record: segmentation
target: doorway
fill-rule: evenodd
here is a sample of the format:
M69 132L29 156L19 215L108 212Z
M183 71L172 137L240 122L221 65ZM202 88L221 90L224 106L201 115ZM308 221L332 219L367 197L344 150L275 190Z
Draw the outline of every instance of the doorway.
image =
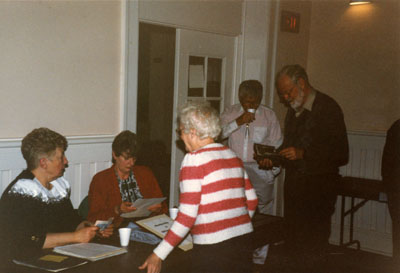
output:
M178 29L146 23L139 23L139 47L137 105L137 111L136 130L140 147L137 160L137 164L149 166L155 175L165 196L169 198L168 202L170 207L179 205L179 170L185 151L178 144L181 140L174 133L177 126L177 109L188 100L207 100L219 111L231 104L235 88L235 65L234 58L237 45L237 38L233 37L191 30Z
M137 164L150 167L158 181L164 196L169 197L170 193L171 148L173 117L174 79L175 47L175 29L168 27L144 23L139 23L139 51L138 74L137 132L139 149Z

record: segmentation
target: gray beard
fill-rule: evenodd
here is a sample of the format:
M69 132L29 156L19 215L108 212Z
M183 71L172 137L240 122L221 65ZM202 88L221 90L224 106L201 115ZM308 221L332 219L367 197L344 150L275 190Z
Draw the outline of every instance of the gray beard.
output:
M290 103L291 108L295 110L296 111L300 111L301 109L301 108L304 98L305 95L303 89L301 89L296 98L291 102Z

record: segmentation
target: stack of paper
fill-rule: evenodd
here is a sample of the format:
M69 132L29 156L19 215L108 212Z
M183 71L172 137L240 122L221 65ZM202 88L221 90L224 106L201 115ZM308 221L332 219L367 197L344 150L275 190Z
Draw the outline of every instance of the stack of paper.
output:
M93 243L80 243L78 244L74 244L56 247L53 250L54 252L70 256L86 259L91 261L95 261L113 256L122 254L127 252L127 250L123 248L108 245Z

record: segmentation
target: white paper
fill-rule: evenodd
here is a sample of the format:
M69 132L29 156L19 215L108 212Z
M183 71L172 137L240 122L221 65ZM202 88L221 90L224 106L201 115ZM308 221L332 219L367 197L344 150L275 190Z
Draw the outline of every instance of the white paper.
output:
M135 222L139 225L149 230L158 236L162 238L164 238L167 232L168 232L172 225L174 221L169 217L167 215L163 214L164 215L160 215L145 219ZM180 248L185 251L189 250L193 248L192 238L190 234L180 243L179 248Z
M126 218L141 217L145 217L150 215L151 213L152 212L147 209L151 206L163 202L166 198L167 197L164 197L160 198L149 198L139 199L135 201L132 205L132 206L138 208L134 211L130 212L121 214L121 217Z
M55 247L53 250L54 252L70 256L87 259L93 261L121 254L127 252L126 249L108 245L93 243L80 243L76 244L72 244L63 246Z
M203 88L204 86L204 69L203 65L190 65L189 68L189 88Z

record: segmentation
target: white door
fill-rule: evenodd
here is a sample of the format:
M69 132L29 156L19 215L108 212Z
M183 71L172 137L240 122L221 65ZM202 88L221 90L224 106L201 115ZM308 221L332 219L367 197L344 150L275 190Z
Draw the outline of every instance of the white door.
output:
M183 145L175 131L177 128L177 114L180 107L189 100L206 100L221 113L227 105L232 104L235 93L234 75L235 71L235 53L237 46L237 38L228 36L189 30L177 29L176 34L174 105L174 116L172 146L171 161L171 172L170 207L179 205L179 171L184 154L183 147L178 147L177 143L178 141Z

